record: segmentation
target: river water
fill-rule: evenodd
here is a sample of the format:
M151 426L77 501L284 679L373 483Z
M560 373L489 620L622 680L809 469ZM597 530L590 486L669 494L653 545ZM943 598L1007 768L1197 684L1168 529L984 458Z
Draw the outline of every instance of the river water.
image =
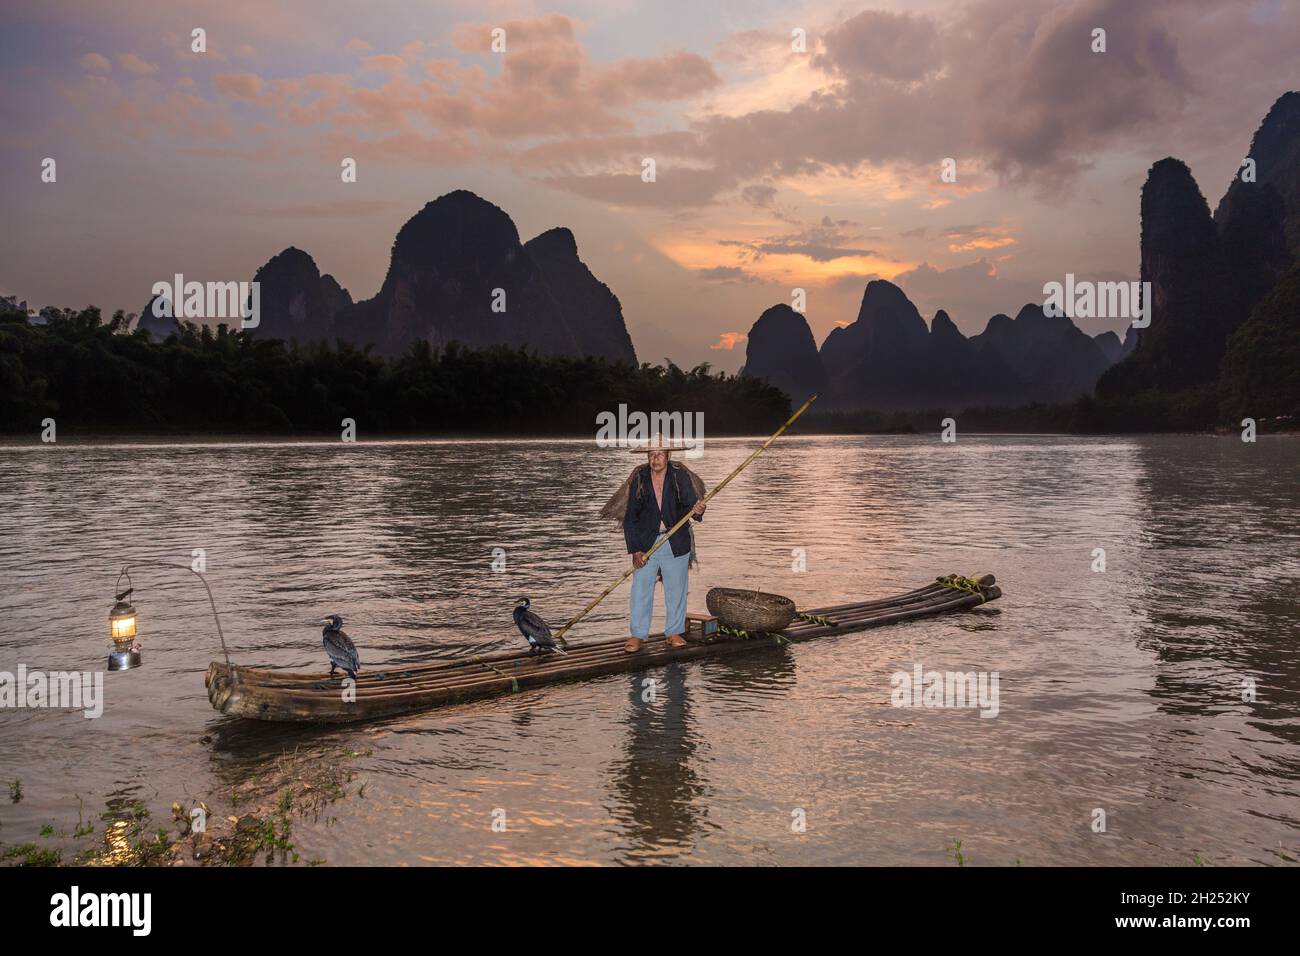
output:
M1276 864L1300 857L1300 440L1166 436L1107 438L890 436L784 438L714 500L700 529L690 605L700 610L708 586L762 586L814 608L909 590L943 573L995 573L1005 597L970 612L735 656L568 684L375 724L330 729L288 728L224 718L209 707L202 678L221 651L203 587L185 568L200 548L235 662L323 670L319 617L342 613L366 667L513 648L512 599L524 593L558 625L624 570L622 534L594 517L635 459L576 441L132 444L0 446L0 670L102 670L116 573L131 563L145 666L107 676L103 717L62 710L0 709L0 784L20 783L21 800L0 789L0 843L44 842L75 852L77 819L125 800L140 801L166 823L172 802L203 800L219 813L231 787L284 761L345 761L353 781L346 796L293 831L300 858L339 864L503 863L928 864L971 864ZM999 710L891 707L891 674L923 670L998 672ZM626 634L626 584L570 635L574 643ZM756 447L757 440L712 439L694 466L711 486ZM656 700L643 701L644 678L657 678Z

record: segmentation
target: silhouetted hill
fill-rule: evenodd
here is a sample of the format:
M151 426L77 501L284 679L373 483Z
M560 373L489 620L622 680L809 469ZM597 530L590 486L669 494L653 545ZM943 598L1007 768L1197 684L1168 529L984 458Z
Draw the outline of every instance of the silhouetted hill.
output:
M1248 315L1279 278L1289 270L1300 243L1300 94L1288 93L1276 101L1252 139L1249 156L1256 164L1255 181L1246 181L1240 168L1215 210L1214 218L1219 230L1224 256L1233 284L1231 292L1243 315Z
M1214 218L1223 230L1235 216L1242 214L1241 204L1248 202L1257 194L1275 192L1283 205L1282 215L1285 246L1293 257L1300 257L1300 92L1290 91L1282 95L1272 106L1252 139L1248 155L1256 163L1256 182L1252 184L1241 181L1239 170L1215 211Z
M929 331L919 312L899 287L885 280L873 280L866 287L856 321L848 326L831 330L819 352L837 403L845 406L914 407L929 391L925 367Z
M351 295L329 274L322 275L312 257L300 249L289 247L271 259L257 271L253 281L259 282L259 325L251 331L259 337L302 341L331 340L334 334L334 317L352 303Z
M1151 282L1151 326L1139 331L1136 348L1128 358L1109 369L1096 385L1098 397L1126 397L1153 389L1167 395L1215 381L1228 336L1240 321L1242 309L1232 296L1233 286L1218 235L1206 202L1185 163L1168 157L1151 166L1141 197L1141 280Z
M1016 401L1066 401L1091 393L1098 379L1111 363L1097 342L1079 329L1067 315L1048 316L1042 306L1030 303L1022 307L1014 320L1000 314L991 318L984 331L969 341L980 351L991 350L999 354L1021 383Z
M1113 330L1094 335L1093 340L1101 351L1108 364L1113 364L1125 357L1124 346L1119 337Z
M931 322L925 357L925 377L932 404L947 408L1020 404L1024 402L1024 380L1011 369L1001 354L994 350L983 350L961 333L944 310L939 310Z
M743 374L758 379L765 379L791 396L794 404L800 404L814 393L824 393L828 381L812 333L804 316L786 304L778 304L766 310L749 330Z
M847 326L833 329L823 343L820 352L823 365L834 387L852 392L854 382L842 380L872 356L894 355L903 360L918 353L923 348L928 332L924 321L916 308L899 287L885 280L873 280L866 286L856 321Z
M540 267L524 250L513 222L503 210L468 191L457 190L427 204L401 228L394 242L388 273L378 295L341 311L334 324L338 335L359 345L373 344L380 355L398 354L413 341L422 340L440 348L455 340L473 347L504 343L530 347L543 354L582 354Z
M136 332L142 330L150 333L152 341L161 341L177 331L179 324L171 314L170 304L165 308L168 314L157 317L154 313L154 304L160 297L152 296L140 314L135 328Z
M541 269L546 280L576 341L580 353L636 364L635 350L625 324L619 300L608 286L595 277L579 257L575 238L569 228L555 227L525 243L524 248Z
M1077 328L1067 316L1047 317L1040 306L1026 305L1015 319L999 314L991 318L984 332L968 340L941 309L929 327L901 288L881 279L867 285L856 322L830 332L819 353L830 384L830 403L833 407L890 409L941 407L1002 406L1072 399L1090 392L1098 377L1111 362L1099 344ZM781 360L778 349L768 350L768 379L776 381L770 364Z

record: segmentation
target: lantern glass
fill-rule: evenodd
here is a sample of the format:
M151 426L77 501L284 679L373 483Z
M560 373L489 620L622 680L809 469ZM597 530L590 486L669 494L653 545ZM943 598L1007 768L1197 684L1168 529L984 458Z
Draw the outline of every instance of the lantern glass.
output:
M110 615L111 637L114 643L126 643L131 641L136 637L137 631L135 609L128 604L124 610L119 604Z

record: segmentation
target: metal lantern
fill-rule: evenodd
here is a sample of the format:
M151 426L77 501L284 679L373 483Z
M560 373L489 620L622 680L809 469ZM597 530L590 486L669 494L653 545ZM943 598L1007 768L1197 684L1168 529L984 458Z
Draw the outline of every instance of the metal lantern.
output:
M132 669L141 665L141 656L139 648L134 644L137 633L137 611L129 601L133 588L127 575L128 588L115 594L115 603L110 612L110 637L113 647L108 656L108 671L120 671Z

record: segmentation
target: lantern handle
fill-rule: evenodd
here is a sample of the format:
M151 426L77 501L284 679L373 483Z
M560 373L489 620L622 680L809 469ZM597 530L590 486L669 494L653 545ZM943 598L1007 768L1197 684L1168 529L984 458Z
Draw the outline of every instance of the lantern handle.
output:
M227 667L233 678L235 671L232 664L212 591L204 575L191 566L161 562L139 562L137 566L188 570L198 578L206 590L214 617L223 653ZM126 577L129 586L127 591L121 593L116 597L119 601L134 591L129 574L129 566L124 566L119 575L117 583L121 583L122 577Z

